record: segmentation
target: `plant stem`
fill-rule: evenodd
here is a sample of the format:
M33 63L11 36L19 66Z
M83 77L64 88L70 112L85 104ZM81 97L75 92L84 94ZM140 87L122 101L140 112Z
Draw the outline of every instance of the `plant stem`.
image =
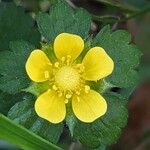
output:
M135 12L139 11L139 9L135 7L131 6L127 4L123 4L116 2L115 2L108 0L97 0L95 1L100 2L106 5L108 5L112 7L115 7L124 11L129 12Z
M5 115L0 114L0 139L5 140L25 150L62 150L62 149L51 143L40 137L33 133L21 126L15 123L11 120L4 116Z
M149 12L150 12L150 5L148 5L148 6L143 8L142 10L132 14L132 15L127 16L125 19L128 20L136 17L146 13Z
M111 15L98 16L92 15L92 19L96 21L107 22L124 22L131 19L139 16L144 14L148 12L150 12L150 5L144 8L140 11L130 14L132 15L127 14L125 18L120 18L119 16Z
M119 22L123 22L133 18L141 15L150 11L150 5L147 6L142 9L139 9L135 7L129 6L131 5L124 4L116 3L112 1L104 0L97 0L97 1L102 3L106 5L113 6L111 7L116 7L127 12L128 12L128 13L125 18L121 19L119 17L110 15L104 16L93 16L93 20L94 19L98 21L104 21L104 23L106 19L109 20L111 21L109 22L115 21L115 20Z
M120 19L120 17L113 15L106 15L100 16L92 15L92 19L95 21L99 21L108 22L118 22Z

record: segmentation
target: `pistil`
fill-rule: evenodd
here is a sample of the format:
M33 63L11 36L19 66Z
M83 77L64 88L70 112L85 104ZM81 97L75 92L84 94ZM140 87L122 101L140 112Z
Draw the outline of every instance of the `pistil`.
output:
M79 96L81 93L82 92L88 93L90 91L90 87L87 85L85 85L85 81L82 77L82 73L84 72L84 68L83 64L78 64L72 63L71 56L69 55L66 56L68 57L62 57L60 61L56 62L55 63L53 69L53 73L54 79L52 87L52 89L56 91L59 97L63 96L65 98L64 102L67 104L69 100L70 99L71 99L74 94L78 96L77 97L78 102L80 102L80 98ZM49 73L47 70L45 73L45 78L49 78Z

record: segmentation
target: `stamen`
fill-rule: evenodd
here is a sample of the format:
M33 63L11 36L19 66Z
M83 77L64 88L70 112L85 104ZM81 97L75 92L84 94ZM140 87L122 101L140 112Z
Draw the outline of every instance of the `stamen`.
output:
M67 66L69 66L70 62L68 59L66 63L67 63Z
M60 64L58 63L60 62L55 62L54 66L57 68L58 68Z
M83 73L85 69L85 68L82 64L80 67L80 71L79 69L80 73Z
M54 85L52 86L53 90L57 91L58 89L56 85Z
M62 57L61 60L63 62L65 62L66 58L64 57Z
M67 99L64 100L65 104L66 104L70 101Z
M85 69L85 68L82 64L81 66L80 69L83 73Z
M51 66L53 65L49 62L48 65Z
M51 89L48 89L48 92L51 92Z
M71 57L70 55L69 55L67 55L67 59L69 59L70 61Z
M89 93L90 89L90 86L86 85L85 86L85 92L88 93Z
M85 68L83 65L84 64L77 64L76 67L77 68L79 73L83 73Z
M71 56L69 55L67 55L67 61L66 59L67 66L70 64Z
M80 95L80 91L78 91L74 92L78 95Z
M77 101L80 102L80 98L78 97L77 96Z
M72 97L72 94L66 94L66 98L69 99Z
M50 77L49 72L50 71L45 71L44 74L45 78L48 79Z
M58 97L62 97L63 93L60 91L58 91Z

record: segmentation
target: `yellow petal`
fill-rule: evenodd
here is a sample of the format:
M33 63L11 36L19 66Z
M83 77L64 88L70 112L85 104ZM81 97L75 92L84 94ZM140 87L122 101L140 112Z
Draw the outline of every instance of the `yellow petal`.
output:
M74 60L79 56L82 51L84 47L84 43L83 39L79 36L74 34L64 33L60 33L62 34L59 34L56 38L54 42L54 50L56 55L58 59L62 59L60 58L65 57L68 55L71 56L71 59Z
M39 117L43 118L47 120L52 123L59 123L63 121L65 117L66 113L65 103L64 102L64 98L62 97L58 97L58 94L54 91L51 90L46 92L40 96L38 98L35 103L35 110Z
M92 122L96 120L98 118L106 113L107 109L107 104L104 98L98 93L96 91L90 90L89 93L86 93L84 92L78 96L75 95L72 100L72 106L74 113L78 119L84 122Z
M91 49L90 49L84 58L82 64L84 65L85 69L85 71L83 75L86 80L95 81L103 78L111 74L114 68L114 63L112 59L110 58L103 48L99 47L95 47Z
M28 75L31 79L32 80L36 82L41 82L45 81L49 78L50 78L52 72L51 63L50 61L44 52L40 50L34 50L30 55L26 63L26 71Z

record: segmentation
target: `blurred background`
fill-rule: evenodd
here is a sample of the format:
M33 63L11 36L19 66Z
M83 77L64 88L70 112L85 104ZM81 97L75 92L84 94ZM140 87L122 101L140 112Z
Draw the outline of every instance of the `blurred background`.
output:
M139 69L140 77L139 84L135 91L134 91L130 97L129 106L128 104L129 116L128 123L126 127L123 131L121 136L117 143L107 148L109 150L150 150L150 0L65 0L71 7L75 9L79 7L83 7L89 12L91 13L93 20L90 33L95 35L105 24L110 24L113 30L120 29L124 29L129 31L132 35L132 40L139 48L143 54L140 65ZM44 11L44 12L48 11L52 4L56 2L56 0L0 0L6 2L10 2L12 1L16 3L16 5L23 6L27 12L33 16L39 11ZM67 138L68 134L67 131L62 136L60 145L70 150L80 150L84 149L80 143L71 143ZM8 143L0 142L0 150L13 150L18 149L8 145ZM106 148L104 147L98 150L103 150Z

